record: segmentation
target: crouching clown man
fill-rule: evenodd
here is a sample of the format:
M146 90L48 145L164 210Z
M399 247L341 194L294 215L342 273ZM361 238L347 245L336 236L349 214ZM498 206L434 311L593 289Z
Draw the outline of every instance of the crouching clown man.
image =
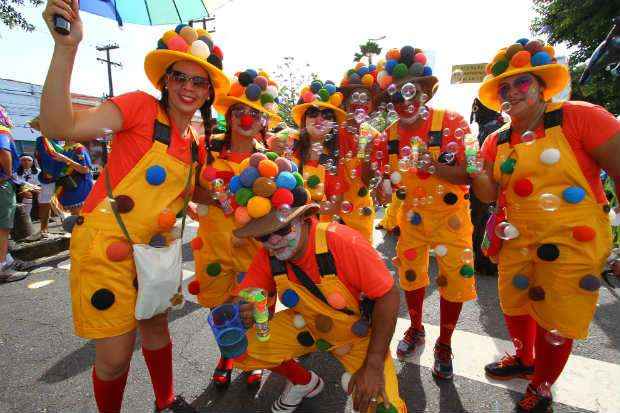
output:
M295 358L317 351L331 352L342 364L347 372L343 380L347 393L352 394L354 409L361 412L374 411L406 412L406 406L399 396L397 378L389 351L389 344L393 334L399 305L399 295L393 280L384 263L368 241L356 231L337 223L319 223L315 216L318 210L317 204L307 204L309 197L294 164L286 165L281 158L275 160L280 171L274 179L275 192L253 187L254 197L245 202L249 220L233 233L241 238L253 237L262 244L245 277L235 291L236 295L249 288L262 288L272 296L277 293L286 310L277 312L269 322L270 336L269 341L258 341L255 325L247 330L248 348L244 355L235 360L235 366L244 370L269 369L288 378L285 390L272 407L272 412L293 412L305 399L319 395L325 384L317 374L304 368ZM241 303L240 310L245 325L250 327L253 322L253 304Z

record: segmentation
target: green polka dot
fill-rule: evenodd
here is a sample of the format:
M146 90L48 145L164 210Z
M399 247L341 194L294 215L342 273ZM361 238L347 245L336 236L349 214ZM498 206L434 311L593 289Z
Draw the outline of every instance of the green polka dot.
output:
M516 159L512 158L510 158L506 160L500 165L500 169L502 173L507 174L512 174L514 171L516 163Z
M469 265L463 265L460 270L460 273L463 277L468 278L472 277L474 275L474 271L475 272L473 267Z
M320 339L315 342L316 346L319 351L328 351L332 346L333 345L323 339Z
M320 179L317 175L313 175L309 177L307 181L308 185L308 187L313 188L314 188L320 183Z
M222 269L221 264L217 263L211 263L207 265L206 271L209 276L213 277L218 276L221 272Z

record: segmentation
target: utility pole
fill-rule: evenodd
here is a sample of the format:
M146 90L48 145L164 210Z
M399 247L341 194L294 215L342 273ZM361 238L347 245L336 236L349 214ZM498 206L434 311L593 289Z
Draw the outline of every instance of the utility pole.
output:
M207 29L207 22L211 22L215 22L215 17L204 17L206 18L198 19L193 19L188 21L188 24L192 27L194 27L194 24L198 23L202 23L202 28L210 33L215 33L214 23L213 24L213 28L211 29Z
M97 46L96 49L98 51L106 51L106 59L101 58L97 58L98 61L102 62L107 64L108 77L109 89L109 93L108 97L114 96L113 88L112 73L112 66L115 66L121 68L122 64L112 61L110 55L110 50L114 50L119 48L118 44L110 44L102 46Z

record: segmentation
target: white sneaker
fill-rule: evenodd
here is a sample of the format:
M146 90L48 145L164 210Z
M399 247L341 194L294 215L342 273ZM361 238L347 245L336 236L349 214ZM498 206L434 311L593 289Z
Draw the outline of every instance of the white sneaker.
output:
M272 413L289 413L294 412L304 399L312 398L321 393L324 387L324 381L314 372L310 371L311 375L311 379L309 383L305 385L294 385L289 381L287 380L286 386L278 400L275 401L271 409Z

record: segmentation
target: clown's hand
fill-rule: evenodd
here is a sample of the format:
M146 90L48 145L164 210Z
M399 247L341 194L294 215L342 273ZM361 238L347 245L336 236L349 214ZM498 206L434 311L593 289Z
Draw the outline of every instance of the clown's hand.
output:
M76 48L82 39L83 33L82 23L79 12L79 4L78 0L48 0L42 15L54 39L56 45L65 47ZM54 26L55 15L62 17L68 21L71 27L69 35L62 35L55 31Z
M352 394L353 400L353 406L354 410L363 413L375 410L376 406L380 403L379 398L382 402L388 400L385 390L384 374L383 371L384 365L375 365L368 362L368 359L357 372L353 374L349 382L347 393Z

